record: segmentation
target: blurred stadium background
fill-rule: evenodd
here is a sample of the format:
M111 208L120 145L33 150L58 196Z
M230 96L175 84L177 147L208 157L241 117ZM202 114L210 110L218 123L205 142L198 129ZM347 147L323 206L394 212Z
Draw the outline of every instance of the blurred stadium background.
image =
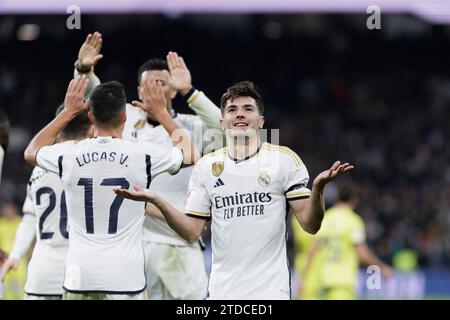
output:
M338 1L267 1L231 1L221 5L214 1L151 1L139 9L140 2L115 1L14 1L0 2L0 106L11 118L12 130L0 188L0 212L3 216L14 213L20 216L28 179L32 168L23 161L23 151L30 138L53 117L56 107L63 101L66 87L71 78L79 47L89 32L100 31L104 38L103 58L95 69L102 81L117 80L125 84L129 100L136 98L136 70L141 63L154 56L164 57L169 50L174 50L184 57L192 73L194 86L203 91L217 104L225 88L235 82L246 79L254 81L262 90L266 108L266 128L280 128L280 143L291 147L302 157L312 178L336 158L356 164L350 179L359 186L361 200L357 211L365 220L369 245L385 261L398 269L395 279L378 290L367 290L363 284L367 273L361 269L360 298L450 298L450 126L450 1ZM381 8L381 30L370 30L366 27L367 7L377 3ZM81 9L81 30L68 30L66 7L77 3ZM181 99L174 104L178 110L189 110ZM330 204L334 193L332 186L328 191Z

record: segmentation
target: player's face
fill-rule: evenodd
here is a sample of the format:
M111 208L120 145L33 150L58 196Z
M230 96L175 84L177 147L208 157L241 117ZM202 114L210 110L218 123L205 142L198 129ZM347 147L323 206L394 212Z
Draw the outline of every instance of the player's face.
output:
M264 121L264 117L259 114L259 110L254 99L250 97L239 97L231 101L229 99L226 103L223 114L222 126L230 137L245 136L256 136L263 125Z
M142 73L141 78L141 82L151 75L154 76L158 84L162 87L168 106L167 105L168 109L171 104L171 100L175 98L176 94L176 90L169 84L170 75L169 71L165 70L149 70L151 71L146 71ZM141 92L142 89L140 85L138 88L140 98L142 97Z

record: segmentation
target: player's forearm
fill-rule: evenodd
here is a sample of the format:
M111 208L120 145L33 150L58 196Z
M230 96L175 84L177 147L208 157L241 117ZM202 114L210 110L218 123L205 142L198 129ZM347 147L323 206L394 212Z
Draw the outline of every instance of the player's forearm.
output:
M304 210L296 214L304 230L309 233L314 234L318 232L321 226L324 215L325 208L325 204L323 192L323 188L313 185L311 192L310 198L306 207Z
M166 130L171 138L173 145L181 149L183 153L183 164L187 165L194 164L198 160L200 156L198 151L194 144L193 144L189 134L178 125L169 114L168 112L162 112L157 115L157 120Z
M74 70L74 78L79 75L86 75L86 76L89 80L89 84L86 91L85 97L86 99L89 98L96 86L98 86L101 82L97 75L94 72L94 68L92 67L89 72L83 73L79 72L75 67Z
M145 212L148 216L159 219L165 221L165 218L163 214L160 209L153 204L148 202L146 208Z
M356 246L356 252L360 263L366 266L375 265L381 267L385 266L385 263L380 260L368 247L366 244L361 244Z
M36 165L36 157L37 153L41 148L45 146L52 145L56 140L57 136L61 131L76 115L63 110L60 114L45 127L40 131L36 134L27 147L24 153L24 157L27 162L32 165Z
M195 90L187 97L187 102L189 105L207 126L209 128L218 129L224 134L220 124L221 114L220 110L202 91Z
M13 247L9 256L14 259L21 259L26 253L31 246L36 235L35 222L35 217L29 214L25 214L17 230L15 238Z
M201 235L202 229L197 226L192 219L187 216L179 211L164 199L158 196L151 199L149 199L162 213L169 226L181 236L184 239L189 242L193 242L197 240Z

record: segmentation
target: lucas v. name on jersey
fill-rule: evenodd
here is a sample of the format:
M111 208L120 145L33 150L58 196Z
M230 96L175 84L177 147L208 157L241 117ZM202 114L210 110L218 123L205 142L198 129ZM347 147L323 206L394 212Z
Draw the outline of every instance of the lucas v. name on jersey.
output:
M105 161L113 162L118 161L120 165L125 165L126 167L128 166L126 163L128 156L127 154L122 153L121 152L119 156L116 152L88 152L90 153L85 153L80 156L76 157L76 160L79 166L79 167L83 167L85 165L95 162L107 162Z

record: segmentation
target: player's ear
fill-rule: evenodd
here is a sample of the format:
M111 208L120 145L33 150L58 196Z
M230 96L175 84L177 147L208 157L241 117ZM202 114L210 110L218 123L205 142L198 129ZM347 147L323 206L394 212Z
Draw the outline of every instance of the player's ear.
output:
M92 112L90 110L88 113L88 117L91 123L94 124L95 120L95 118Z
M92 123L89 127L89 129L87 131L87 137L90 138L94 137L94 126Z
M224 121L222 116L220 119L220 125L223 130L225 130L225 126Z
M139 99L139 100L143 101L142 95L141 93L142 89L141 86L138 85L137 87L137 91Z
M176 97L177 93L176 89L174 89L171 85L170 87L170 99L172 100Z
M123 125L125 123L127 118L126 115L126 111L123 111L121 114L121 121Z
M259 128L262 129L264 124L265 120L264 116L260 116L259 119Z

